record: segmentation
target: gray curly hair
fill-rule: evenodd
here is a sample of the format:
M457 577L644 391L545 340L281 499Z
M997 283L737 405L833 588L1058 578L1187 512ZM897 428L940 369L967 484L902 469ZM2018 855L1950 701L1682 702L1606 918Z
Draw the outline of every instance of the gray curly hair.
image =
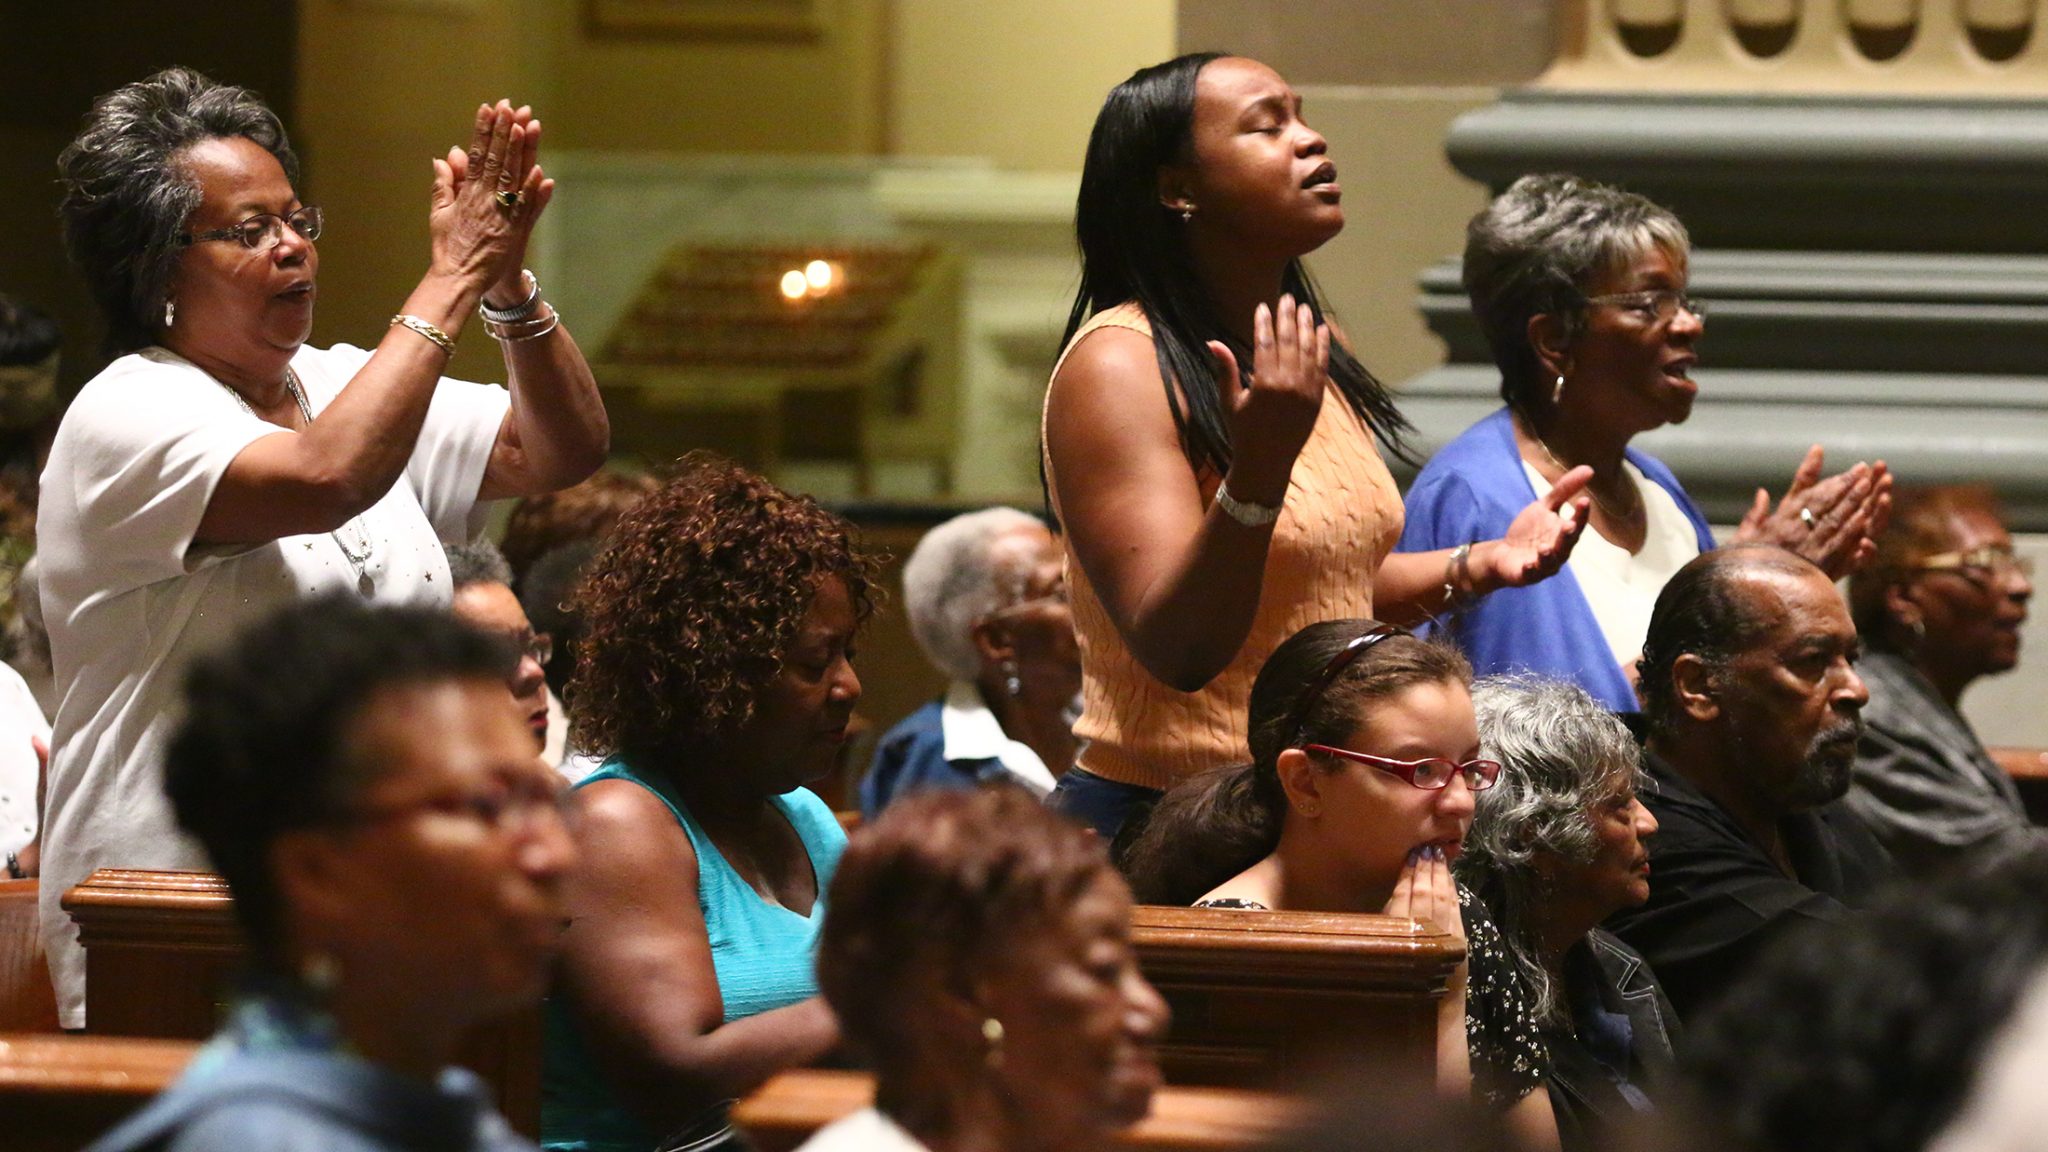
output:
M59 154L58 167L63 193L59 208L67 250L83 273L108 325L107 346L114 353L133 351L157 341L169 282L180 252L179 235L203 196L199 184L182 166L183 152L209 139L245 137L275 156L291 184L297 186L299 165L279 118L249 89L217 83L195 70L175 66L97 98L79 135Z
M1554 315L1564 324L1567 338L1576 336L1582 324L1586 290L1600 274L1625 266L1654 247L1665 251L1683 266L1690 252L1689 233L1673 213L1642 196L1568 174L1543 174L1520 177L1468 223L1462 282L1500 370L1502 399L1525 412L1548 400L1550 389L1528 335L1529 320L1538 315Z
M903 569L904 605L911 633L932 663L953 680L974 681L980 670L980 656L970 633L975 624L1021 597L1029 574L1014 564L1003 564L991 549L996 539L1019 528L1044 526L1037 518L1014 508L1000 506L955 516L927 532L909 556Z
M1494 787L1476 794L1474 818L1457 868L1488 905L1502 931L1515 966L1532 992L1538 1021L1557 1021L1568 1011L1542 960L1534 934L1540 893L1535 861L1544 854L1581 864L1591 862L1597 849L1594 812L1615 793L1618 780L1638 790L1646 786L1638 745L1620 720L1576 684L1523 674L1484 678L1475 684L1471 695L1483 749L1504 768Z

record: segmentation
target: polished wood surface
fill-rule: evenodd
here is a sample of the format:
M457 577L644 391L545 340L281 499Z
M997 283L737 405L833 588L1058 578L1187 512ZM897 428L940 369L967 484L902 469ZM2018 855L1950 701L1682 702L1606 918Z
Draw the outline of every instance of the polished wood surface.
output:
M242 940L225 880L211 874L100 869L65 895L62 905L78 924L81 942L87 950L87 1031L93 1035L201 1040L214 1030L243 963ZM516 1129L532 1137L539 1133L542 1024L537 1008L478 1029L466 1042L459 1060L490 1084L501 1111Z
M1373 1059L1413 1075L1417 1087L1426 1087L1433 1075L1438 1005L1464 952L1460 941L1433 925L1388 916L1141 906L1133 914L1133 940L1143 971L1173 1008L1174 1018L1160 1055L1169 1083L1259 1088L1300 1084L1302 1076L1334 1062Z
M1149 1117L1111 1139L1111 1147L1156 1150L1205 1150L1247 1147L1277 1135L1304 1115L1303 1105L1292 1098L1273 1094L1221 1088L1167 1087L1156 1093ZM733 1119L761 1152L790 1152L822 1127L871 1104L874 1092L873 1078L866 1073L804 1069L777 1075L734 1107Z
M0 1139L8 1152L75 1152L131 1114L175 1080L197 1049L195 1042L49 1034L0 1034Z
M2028 747L1995 747L1986 749L1995 761L2012 777L2030 818L2037 824L2048 824L2048 749Z
M39 885L36 879L0 881L0 1033L56 1032L58 1026L55 999L42 944L37 909Z

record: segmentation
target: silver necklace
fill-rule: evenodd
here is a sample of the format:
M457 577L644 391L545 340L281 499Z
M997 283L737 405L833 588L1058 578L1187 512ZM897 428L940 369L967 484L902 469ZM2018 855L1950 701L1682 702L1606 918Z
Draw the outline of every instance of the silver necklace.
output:
M366 530L352 517L343 527L353 530L359 541L358 548L352 548L339 529L329 532L330 536L357 577L357 589L360 595L368 597L374 594L375 585L368 571L368 562L373 550L373 544ZM285 383L308 427L313 422L313 416L308 401L294 370L287 365ZM236 389L222 382L222 387L226 389L244 411L255 417L254 409Z

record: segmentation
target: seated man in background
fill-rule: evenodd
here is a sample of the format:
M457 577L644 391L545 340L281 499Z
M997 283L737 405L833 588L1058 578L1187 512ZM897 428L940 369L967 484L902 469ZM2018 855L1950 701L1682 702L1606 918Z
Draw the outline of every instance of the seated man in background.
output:
M956 516L928 531L903 566L904 604L911 631L927 657L950 681L945 697L926 704L883 735L860 788L862 816L871 819L897 796L928 787L966 788L989 782L1016 784L1044 797L1074 759L1073 705L1081 684L1080 662L1058 545L1042 521L1014 508L998 507Z
M2038 838L2013 781L1991 757L1959 710L1961 695L1980 676L2007 672L2017 664L2031 586L2031 564L2016 554L1993 493L1980 485L1901 490L1896 497L1894 519L1873 563L1850 580L1849 594L1858 629L1871 652L1860 669L1871 694L1848 801L1908 873L1927 874L1964 856L2016 845Z
M533 733L537 753L546 742L549 717L544 669L553 649L549 635L535 632L510 585L511 571L505 557L488 541L480 541L467 546L446 546L453 595L451 610L457 619L484 633L503 637L515 655L505 678L521 719Z
M1608 927L1649 960L1682 1018L1717 998L1751 964L1766 941L1796 926L1839 923L1894 871L1888 856L1864 826L1837 801L1847 789L1867 692L1854 667L1860 644L1845 605L1830 580L1809 561L1769 545L1736 545L1706 553L1682 567L1659 595L1648 627L1639 689L1649 730L1645 761L1654 786L1642 797L1661 829L1650 848L1651 892L1647 904L1615 915Z

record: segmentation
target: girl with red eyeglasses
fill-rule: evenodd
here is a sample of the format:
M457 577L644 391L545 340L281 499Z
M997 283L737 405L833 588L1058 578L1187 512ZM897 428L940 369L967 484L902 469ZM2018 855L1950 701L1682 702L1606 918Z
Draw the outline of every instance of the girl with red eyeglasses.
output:
M1508 962L1498 932L1479 904L1450 877L1474 813L1474 793L1493 786L1501 766L1482 757L1470 693L1471 667L1453 648L1368 619L1311 624L1281 644L1263 666L1252 688L1249 721L1251 763L1201 774L1166 793L1127 849L1125 865L1140 901L1240 909L1380 913L1433 922L1466 942L1467 959L1454 976L1439 1016L1438 1084L1502 1109L1524 1148L1556 1148L1558 1134L1542 1084L1548 1063L1530 1012L1528 993Z

